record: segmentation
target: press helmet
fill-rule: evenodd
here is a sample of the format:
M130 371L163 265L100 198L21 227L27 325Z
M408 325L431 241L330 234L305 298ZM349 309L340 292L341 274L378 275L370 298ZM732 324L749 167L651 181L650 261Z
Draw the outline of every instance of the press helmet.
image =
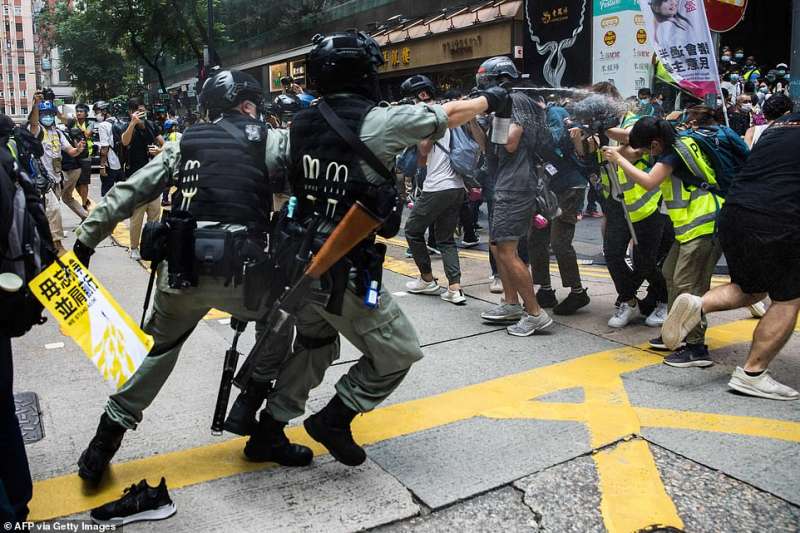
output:
M56 115L58 111L53 102L48 100L44 100L38 104L38 107L40 115L44 115L48 114L52 115Z
M401 92L404 97L412 97L416 98L419 93L423 91L427 92L432 99L435 95L435 88L433 82L427 77L423 75L414 75L404 81L401 85Z
M315 36L312 40L312 48L308 56L307 66L310 85L314 87L322 93L345 92L350 91L378 99L378 68L385 62L378 44L371 36L359 31L348 31Z
M496 85L504 81L519 79L520 75L513 61L509 58L505 56L497 56L484 61L480 66L476 75L476 84L479 89L485 89Z
M218 112L229 110L245 100L250 100L259 107L262 101L262 88L259 82L251 75L237 70L223 70L215 73L204 82L199 97L199 105L207 111Z
M95 102L93 106L94 111L107 111L109 108L109 104L108 102L103 100L98 100L100 101Z

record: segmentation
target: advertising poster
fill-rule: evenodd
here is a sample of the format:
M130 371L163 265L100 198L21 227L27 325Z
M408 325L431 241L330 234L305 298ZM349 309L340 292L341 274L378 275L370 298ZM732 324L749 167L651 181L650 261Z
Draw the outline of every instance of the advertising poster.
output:
M650 87L652 76L652 61L653 49L645 19L640 10L637 0L594 0L593 9L593 83L604 81L612 82L624 97L634 96L640 88Z

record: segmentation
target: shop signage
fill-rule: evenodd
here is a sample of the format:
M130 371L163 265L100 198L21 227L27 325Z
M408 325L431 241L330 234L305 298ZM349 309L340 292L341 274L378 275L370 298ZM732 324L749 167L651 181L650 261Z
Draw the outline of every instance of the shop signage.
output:
M636 0L594 0L594 22L593 65L593 82L608 81L614 84L624 97L635 95L638 89L650 86L652 67L652 49L644 20Z
M411 51L410 47L403 47L397 48L383 50L384 64L390 68L405 67L411 64Z
M455 55L457 56L471 54L475 48L480 48L482 43L482 37L479 35L475 36L468 36L461 38L449 40L442 43L442 49L445 54Z

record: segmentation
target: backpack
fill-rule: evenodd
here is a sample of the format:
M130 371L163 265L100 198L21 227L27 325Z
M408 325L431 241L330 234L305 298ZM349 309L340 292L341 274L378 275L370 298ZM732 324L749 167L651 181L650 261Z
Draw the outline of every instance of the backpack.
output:
M19 165L23 170L39 194L43 196L55 185L40 159L44 154L44 148L40 139L31 133L27 128L17 127L13 131L13 138L16 144L17 158Z
M406 148L399 157L396 166L396 170L400 172L403 176L410 177L414 177L417 169L417 150L416 146L412 146Z
M0 148L0 234L0 274L11 274L22 279L22 287L14 293L0 289L0 308L15 311L0 314L0 336L18 337L29 331L33 325L44 323L45 319L42 315L43 307L28 288L28 283L57 258L45 212L43 200L30 177L17 165L8 151Z
M128 123L119 119L112 122L112 132L113 144L112 148L119 160L122 169L126 168L127 156L127 148L122 141L122 136L126 129L127 129Z
M681 134L694 140L708 159L714 171L717 183L716 187L709 185L703 176L694 176L686 181L687 184L710 190L721 197L725 197L734 177L743 166L750 152L749 148L739 135L726 126L713 126L685 132Z
M481 169L480 161L482 153L479 144L471 138L463 126L450 129L450 148L449 152L446 151L450 157L450 163L454 171L462 177L467 187L472 188L477 188L481 187L479 178Z

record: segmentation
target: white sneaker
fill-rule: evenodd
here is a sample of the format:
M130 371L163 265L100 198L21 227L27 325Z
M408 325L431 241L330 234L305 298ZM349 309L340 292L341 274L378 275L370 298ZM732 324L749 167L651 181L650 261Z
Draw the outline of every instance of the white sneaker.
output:
M771 377L768 370L766 370L758 376L748 376L741 367L737 367L731 377L728 386L733 389L744 394L770 399L779 400L797 400L800 396L797 390L791 388L778 382Z
M767 307L763 300L749 306L750 312L753 318L757 318L759 319L763 317L766 313Z
M407 282L406 285L407 291L414 294L439 294L440 288L435 279L431 282L427 282L421 279L416 279L413 281Z
M494 276L489 286L490 293L499 294L504 292L503 284L501 279L497 276Z
M645 324L650 327L661 327L664 323L667 317L668 313L668 308L666 303L658 303L655 308L651 313L646 319Z
M138 248L135 248L130 250L130 258L135 261L139 261L141 260L141 256Z
M676 298L670 311L662 327L662 338L666 347L670 350L675 350L679 344L683 341L692 329L701 321L702 307L702 297L685 293L680 295Z
M637 313L637 308L628 304L627 302L621 302L616 308L613 316L608 320L608 326L614 328L623 328L634 318Z
M538 316L529 315L526 311L521 318L516 324L506 327L508 334L515 336L524 337L530 336L536 332L547 328L553 324L553 321L546 312L542 309Z
M441 294L440 298L444 301L452 303L456 305L466 305L467 302L462 289L454 291L448 289L443 293Z

